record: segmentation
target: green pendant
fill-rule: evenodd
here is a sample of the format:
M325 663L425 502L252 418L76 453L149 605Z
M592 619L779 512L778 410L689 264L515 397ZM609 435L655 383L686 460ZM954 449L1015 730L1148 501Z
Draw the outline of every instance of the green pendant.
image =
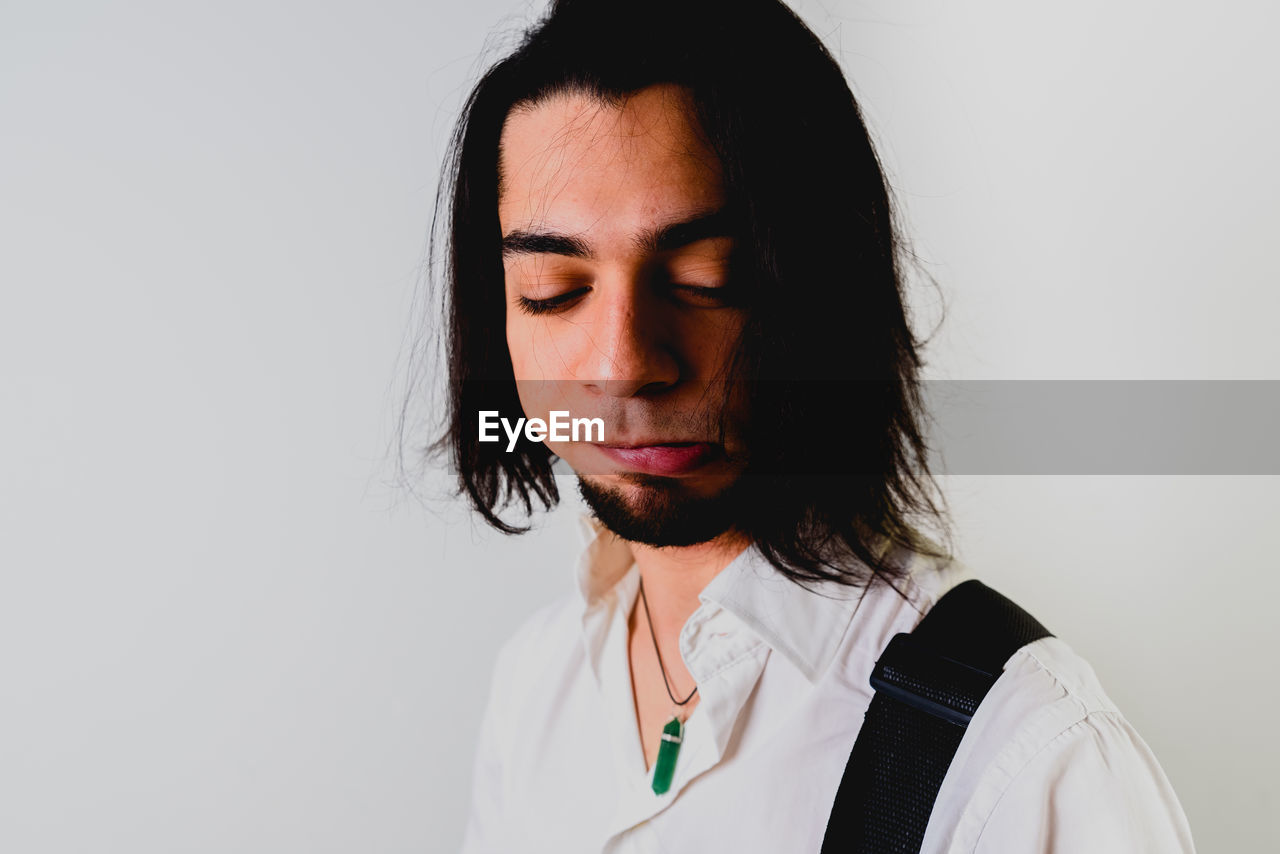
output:
M664 726L658 753L655 763L652 788L655 793L661 795L669 790L674 774L676 761L681 746L683 735L683 724L678 717L673 715L670 721Z

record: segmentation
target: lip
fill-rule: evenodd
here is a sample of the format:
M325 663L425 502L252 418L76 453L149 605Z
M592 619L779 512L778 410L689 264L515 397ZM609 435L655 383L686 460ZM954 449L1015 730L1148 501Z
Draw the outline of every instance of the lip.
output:
M716 446L708 442L674 442L670 443L635 444L622 445L614 444L595 444L606 456L630 470L654 475L678 475L688 473L700 467L714 456Z

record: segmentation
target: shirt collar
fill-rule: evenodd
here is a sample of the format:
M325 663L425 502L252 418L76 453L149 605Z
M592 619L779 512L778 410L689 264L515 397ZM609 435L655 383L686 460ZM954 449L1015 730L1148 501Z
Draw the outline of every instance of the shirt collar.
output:
M714 578L699 596L703 602L719 606L732 613L774 650L783 656L811 682L816 682L829 666L849 628L865 590L831 582L811 583L807 589L789 578L772 565L755 546L750 546Z
M579 532L583 542L583 550L579 557L575 570L575 583L584 609L591 609L603 597L611 591L633 565L634 559L627 542L616 535L591 515L581 513L578 517Z
M817 681L829 666L852 623L852 619L868 589L829 582L816 582L801 586L775 568L754 545L749 547L713 578L699 596L705 607L719 607L733 614L775 651L784 657L812 682ZM584 611L590 611L626 577L634 562L629 546L592 516L583 515L578 519L585 546L576 568L576 584Z

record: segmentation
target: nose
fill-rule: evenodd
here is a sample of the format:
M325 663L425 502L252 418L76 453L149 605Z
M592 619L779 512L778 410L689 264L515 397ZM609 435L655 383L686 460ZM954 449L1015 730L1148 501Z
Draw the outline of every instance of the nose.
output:
M630 282L602 288L603 295L596 301L588 353L580 376L589 390L612 397L629 397L660 392L675 385L681 377L681 363L675 345L673 319L665 316L664 306L637 283Z

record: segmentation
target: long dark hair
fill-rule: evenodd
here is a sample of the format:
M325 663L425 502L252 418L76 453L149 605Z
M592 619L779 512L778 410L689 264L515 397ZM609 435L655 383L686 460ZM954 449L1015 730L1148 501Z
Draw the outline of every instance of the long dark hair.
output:
M902 550L935 550L918 533L922 521L944 530L941 502L927 467L918 376L921 362L904 304L898 233L884 176L854 97L830 52L790 9L775 0L650 0L644 3L558 0L514 52L491 67L471 92L454 133L436 214L447 211L446 353L449 373L446 432L432 447L450 455L461 491L491 525L509 534L528 530L498 515L514 505L528 517L538 503L549 510L560 498L546 445L524 441L510 454L500 444L477 442L479 410L495 410L513 420L523 415L503 332L505 306L498 212L500 134L509 111L564 92L585 92L612 104L649 85L673 82L690 92L701 128L720 159L730 203L740 218L745 251L738 267L748 320L730 372L750 387L749 466L744 476L749 496L737 525L777 568L799 582L828 578L853 585L903 575Z

